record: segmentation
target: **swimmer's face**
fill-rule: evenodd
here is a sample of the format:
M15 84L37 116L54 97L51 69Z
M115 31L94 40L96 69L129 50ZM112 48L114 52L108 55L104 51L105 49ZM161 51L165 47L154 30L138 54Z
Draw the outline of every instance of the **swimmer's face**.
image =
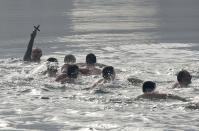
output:
M41 49L37 48L35 49L33 49L32 52L31 56L33 60L40 60L41 55L42 57L42 53Z
M50 77L56 76L56 74L58 71L58 62L53 62L47 61L46 65L47 67L47 72Z
M115 72L113 67L112 66L108 66L104 68L103 67L102 74L102 75L105 80L112 81L115 79Z
M112 81L115 79L115 72L111 73L107 72L109 73L103 75L104 79Z
M74 58L67 58L69 59L65 59L64 62L67 64L72 64L76 63L76 59Z
M52 62L48 61L46 64L48 70L51 71L57 71L58 67L58 62Z

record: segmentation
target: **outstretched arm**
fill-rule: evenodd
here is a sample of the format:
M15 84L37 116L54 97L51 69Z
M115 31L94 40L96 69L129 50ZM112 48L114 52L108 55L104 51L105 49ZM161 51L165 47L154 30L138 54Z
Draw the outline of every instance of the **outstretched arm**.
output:
M31 34L31 37L29 43L27 47L27 49L23 58L24 61L31 61L31 55L34 41L35 37L36 37L37 31L39 31L38 27L39 29L39 25L36 27L34 26L35 29L34 30Z
M170 99L184 101L182 102L187 102L188 100L187 99L176 95L168 94L168 96L166 96Z
M101 83L103 82L103 79L101 79L96 82L90 87L85 88L82 90L88 90L93 89Z

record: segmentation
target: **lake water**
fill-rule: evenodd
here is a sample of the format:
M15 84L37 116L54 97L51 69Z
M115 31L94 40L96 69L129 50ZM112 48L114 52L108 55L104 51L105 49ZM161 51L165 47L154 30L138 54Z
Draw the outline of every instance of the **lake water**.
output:
M85 0L0 0L0 7L0 85L1 89L0 96L0 130L5 131L18 131L27 130L36 131L40 130L51 131L63 131L67 130L84 131L99 131L103 130L116 131L128 131L133 130L137 131L164 130L168 131L177 130L199 130L198 122L199 118L199 114L198 110L189 110L184 108L189 103L168 100L162 101L135 101L132 99L141 94L141 85L133 85L127 82L127 78L132 77L136 77L144 81L151 80L157 83L157 91L176 94L187 98L191 98L193 103L199 101L198 95L199 91L198 86L199 82L198 78L199 52L199 0L193 0ZM96 54L99 63L115 66L117 72L118 84L120 88L109 88L110 93L104 94L96 94L91 91L81 90L92 85L93 81L97 81L100 77L83 77L79 78L80 84L67 84L63 85L55 82L50 78L40 75L39 71L45 68L43 63L48 57L53 56L57 58L61 67L65 55L70 53L75 55L78 62L85 62L85 55L92 52ZM42 48L43 52L42 60L41 64L26 64L21 61L27 46L33 26L39 24L41 30L37 35L34 46ZM171 89L172 84L176 81L176 73L182 69L187 69L194 76L190 88L176 89ZM50 99L40 99L46 97Z

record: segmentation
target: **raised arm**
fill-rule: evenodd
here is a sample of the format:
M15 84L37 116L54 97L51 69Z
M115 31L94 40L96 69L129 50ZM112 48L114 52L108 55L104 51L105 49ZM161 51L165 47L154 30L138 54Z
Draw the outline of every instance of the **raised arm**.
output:
M36 28L34 25L34 29L32 33L31 32L31 37L29 43L27 47L27 49L23 58L24 61L31 61L31 55L34 42L35 36L36 38L37 31L40 31L39 28L40 25L39 24Z

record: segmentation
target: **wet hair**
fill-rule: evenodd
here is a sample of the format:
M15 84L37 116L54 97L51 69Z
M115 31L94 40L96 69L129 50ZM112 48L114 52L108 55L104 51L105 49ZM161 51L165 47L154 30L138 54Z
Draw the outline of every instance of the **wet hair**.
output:
M71 63L75 63L76 61L76 59L74 55L70 54L69 54L65 56L64 61L65 63L69 63L70 62Z
M156 83L155 83L151 81L147 81L143 83L142 89L144 93L150 92L154 91L156 87Z
M92 53L91 53L87 55L86 58L86 63L89 64L95 64L96 62L96 56Z
M58 60L56 58L52 57L51 57L46 60L49 62L58 62Z
M189 72L186 70L182 70L177 74L177 78L178 82L183 82L184 78L186 78L188 76L191 81L191 76Z
M40 48L36 47L37 48L33 48L32 51L33 53L35 51L43 53L42 52L42 50Z
M108 79L112 78L111 77L114 73L114 68L111 66L106 66L108 67L104 67L102 71L102 74L103 78Z
M79 73L79 67L76 65L68 65L67 74L68 77L71 78L77 78L77 77Z

